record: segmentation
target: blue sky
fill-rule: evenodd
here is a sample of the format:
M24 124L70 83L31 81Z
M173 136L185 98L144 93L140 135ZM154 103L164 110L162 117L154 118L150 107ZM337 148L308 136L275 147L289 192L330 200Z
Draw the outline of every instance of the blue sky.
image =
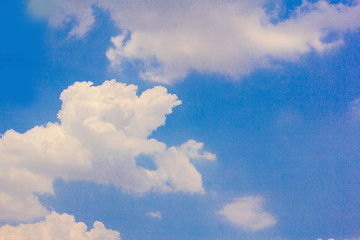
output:
M293 240L328 238L356 240L360 238L360 166L359 162L360 142L360 5L355 1L207 1L111 1L30 0L0 2L1 29L5 32L0 40L0 179L0 240L15 236L20 239L85 239L205 239Z

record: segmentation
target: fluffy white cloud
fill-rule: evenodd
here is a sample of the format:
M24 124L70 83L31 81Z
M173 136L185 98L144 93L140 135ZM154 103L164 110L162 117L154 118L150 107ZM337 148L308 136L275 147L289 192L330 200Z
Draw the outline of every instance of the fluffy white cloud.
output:
M89 231L87 231L87 226L82 222L75 222L74 216L66 214L60 214L53 212L46 217L44 221L32 224L22 224L15 226L6 225L0 228L0 240L120 240L120 234L119 232L106 229L103 223L97 221L93 224L93 228Z
M235 199L232 203L225 205L222 210L219 211L219 213L232 223L244 229L254 231L270 227L276 224L276 219L270 214L264 211L262 206L263 198L261 197L247 196L249 197L244 197Z
M159 211L155 211L157 212L149 212L145 215L155 218L160 219L162 218L161 212Z
M313 3L305 1L293 13L289 18L283 19L279 18L275 12L268 12L264 6L269 1L227 0L174 1L160 0L147 1L143 0L104 0L100 1L92 0L73 1L69 0L52 0L57 6L49 18L51 26L60 26L74 18L76 22L69 35L82 36L95 20L92 14L92 6L96 6L109 12L112 18L119 28L124 30L122 35L112 38L113 46L106 53L114 67L119 67L123 61L141 60L145 65L141 75L144 79L166 83L185 77L190 70L194 69L201 72L217 72L238 78L249 73L256 68L271 67L274 59L280 60L291 61L303 54L313 50L320 52L338 45L342 43L342 36L345 32L357 30L360 26L360 5L348 6L341 4L331 4L323 0ZM35 4L43 0L32 0L30 4L31 9L41 8L41 4ZM337 38L330 40L327 35L334 32ZM130 39L126 38L129 33Z
M100 184L112 184L124 190L140 193L150 191L172 192L179 191L194 193L203 193L202 179L200 174L189 159L201 158L211 160L215 160L215 155L202 150L203 144L190 140L180 146L173 146L169 147L164 143L150 137L151 133L159 127L165 124L166 115L171 113L173 107L181 104L176 95L168 94L165 87L156 87L146 90L138 97L136 86L122 84L113 80L104 82L101 86L92 86L91 82L76 83L63 91L60 97L63 103L58 115L59 123L49 123L45 126L38 126L22 134L9 129L0 139L0 219L27 220L46 215L47 211L38 201L34 193L47 194L54 194L52 183L55 178L61 178L65 180L84 180L93 181ZM137 156L145 155L154 162L156 169L146 169L136 162Z

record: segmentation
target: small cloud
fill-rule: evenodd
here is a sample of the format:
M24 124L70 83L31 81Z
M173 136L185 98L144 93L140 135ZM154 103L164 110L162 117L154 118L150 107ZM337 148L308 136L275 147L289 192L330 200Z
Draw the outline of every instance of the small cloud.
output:
M218 212L223 216L229 221L235 225L250 231L255 231L270 227L276 224L276 219L270 214L264 211L262 206L263 198L258 196L249 196L235 199L232 203L225 205L222 210Z
M360 120L360 98L358 98L354 100L350 103L350 110L351 118L356 121Z
M153 218L161 219L162 217L161 212L159 211L155 211L157 212L149 212L145 215L152 217Z

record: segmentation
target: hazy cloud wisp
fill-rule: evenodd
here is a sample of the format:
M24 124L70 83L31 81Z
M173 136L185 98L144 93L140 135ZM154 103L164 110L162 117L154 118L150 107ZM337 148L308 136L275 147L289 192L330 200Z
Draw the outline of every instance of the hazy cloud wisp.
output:
M157 212L149 212L145 215L152 217L152 218L161 219L162 217L162 215L160 211L155 211Z

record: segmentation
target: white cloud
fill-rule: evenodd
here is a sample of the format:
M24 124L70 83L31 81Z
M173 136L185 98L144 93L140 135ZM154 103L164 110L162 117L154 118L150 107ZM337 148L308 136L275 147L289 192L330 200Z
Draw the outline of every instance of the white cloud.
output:
M251 72L256 68L270 67L274 59L289 61L293 61L299 56L314 50L320 52L342 44L342 35L349 31L357 31L360 26L360 5L348 6L341 4L331 4L325 1L319 1L315 3L304 1L288 19L280 19L273 13L268 13L264 6L268 1L226 0L174 1L158 0L154 1L136 0L124 0L120 1L108 0L97 1L93 0L74 1L68 0L53 0L58 5L56 13L50 16L49 21L52 26L60 26L74 18L76 23L69 35L81 36L89 29L94 21L91 6L95 5L109 12L112 18L119 28L124 30L124 34L112 38L113 46L106 53L114 67L119 67L123 61L141 60L144 64L144 69L141 75L144 79L160 82L167 83L183 78L193 69L202 72L216 72L229 75L236 79ZM329 33L336 33L339 37L331 41L325 41ZM130 34L130 41L124 36ZM41 0L31 0L32 3Z
M138 87L131 85L126 85L113 80L104 82L101 86L92 86L91 82L76 83L61 93L62 107L58 114L59 123L49 123L45 126L38 126L22 134L9 129L0 139L0 220L12 219L17 221L29 220L46 215L48 211L40 204L34 193L47 194L54 194L52 183L55 178L61 178L65 180L87 180L102 184L111 184L126 191L142 193L147 191L203 193L202 177L190 161L193 158L201 158L213 161L216 156L202 150L203 144L190 140L180 146L173 146L169 147L164 143L150 137L151 133L159 127L165 124L166 115L171 113L173 107L181 104L176 95L168 94L165 87L154 87L143 92L139 97L136 92ZM154 161L157 169L151 170L137 165L136 158L140 155L145 155Z
M97 221L93 224L93 228L89 231L87 231L87 226L82 222L75 222L74 216L66 214L59 214L53 211L50 215L46 216L45 221L31 224L22 224L15 226L5 225L0 228L0 240L120 240L120 233L116 231L106 229L103 223Z
M69 37L82 37L91 27L95 21L95 17L93 15L93 11L92 6L98 1L94 0L80 0L76 1L68 0L30 0L28 5L28 9L35 17L42 18L49 18L49 25L53 27L62 27L68 23L73 23L71 31L69 33Z
M270 227L276 224L276 219L271 214L264 211L262 206L262 202L264 201L262 197L255 196L244 197L235 199L232 203L226 205L218 212L223 216L229 221L235 225L247 230L255 231Z
M360 98L353 100L350 104L350 110L351 118L356 121L359 121L360 119Z
M157 212L149 212L145 215L155 218L160 219L162 218L161 212L159 211L155 211Z

